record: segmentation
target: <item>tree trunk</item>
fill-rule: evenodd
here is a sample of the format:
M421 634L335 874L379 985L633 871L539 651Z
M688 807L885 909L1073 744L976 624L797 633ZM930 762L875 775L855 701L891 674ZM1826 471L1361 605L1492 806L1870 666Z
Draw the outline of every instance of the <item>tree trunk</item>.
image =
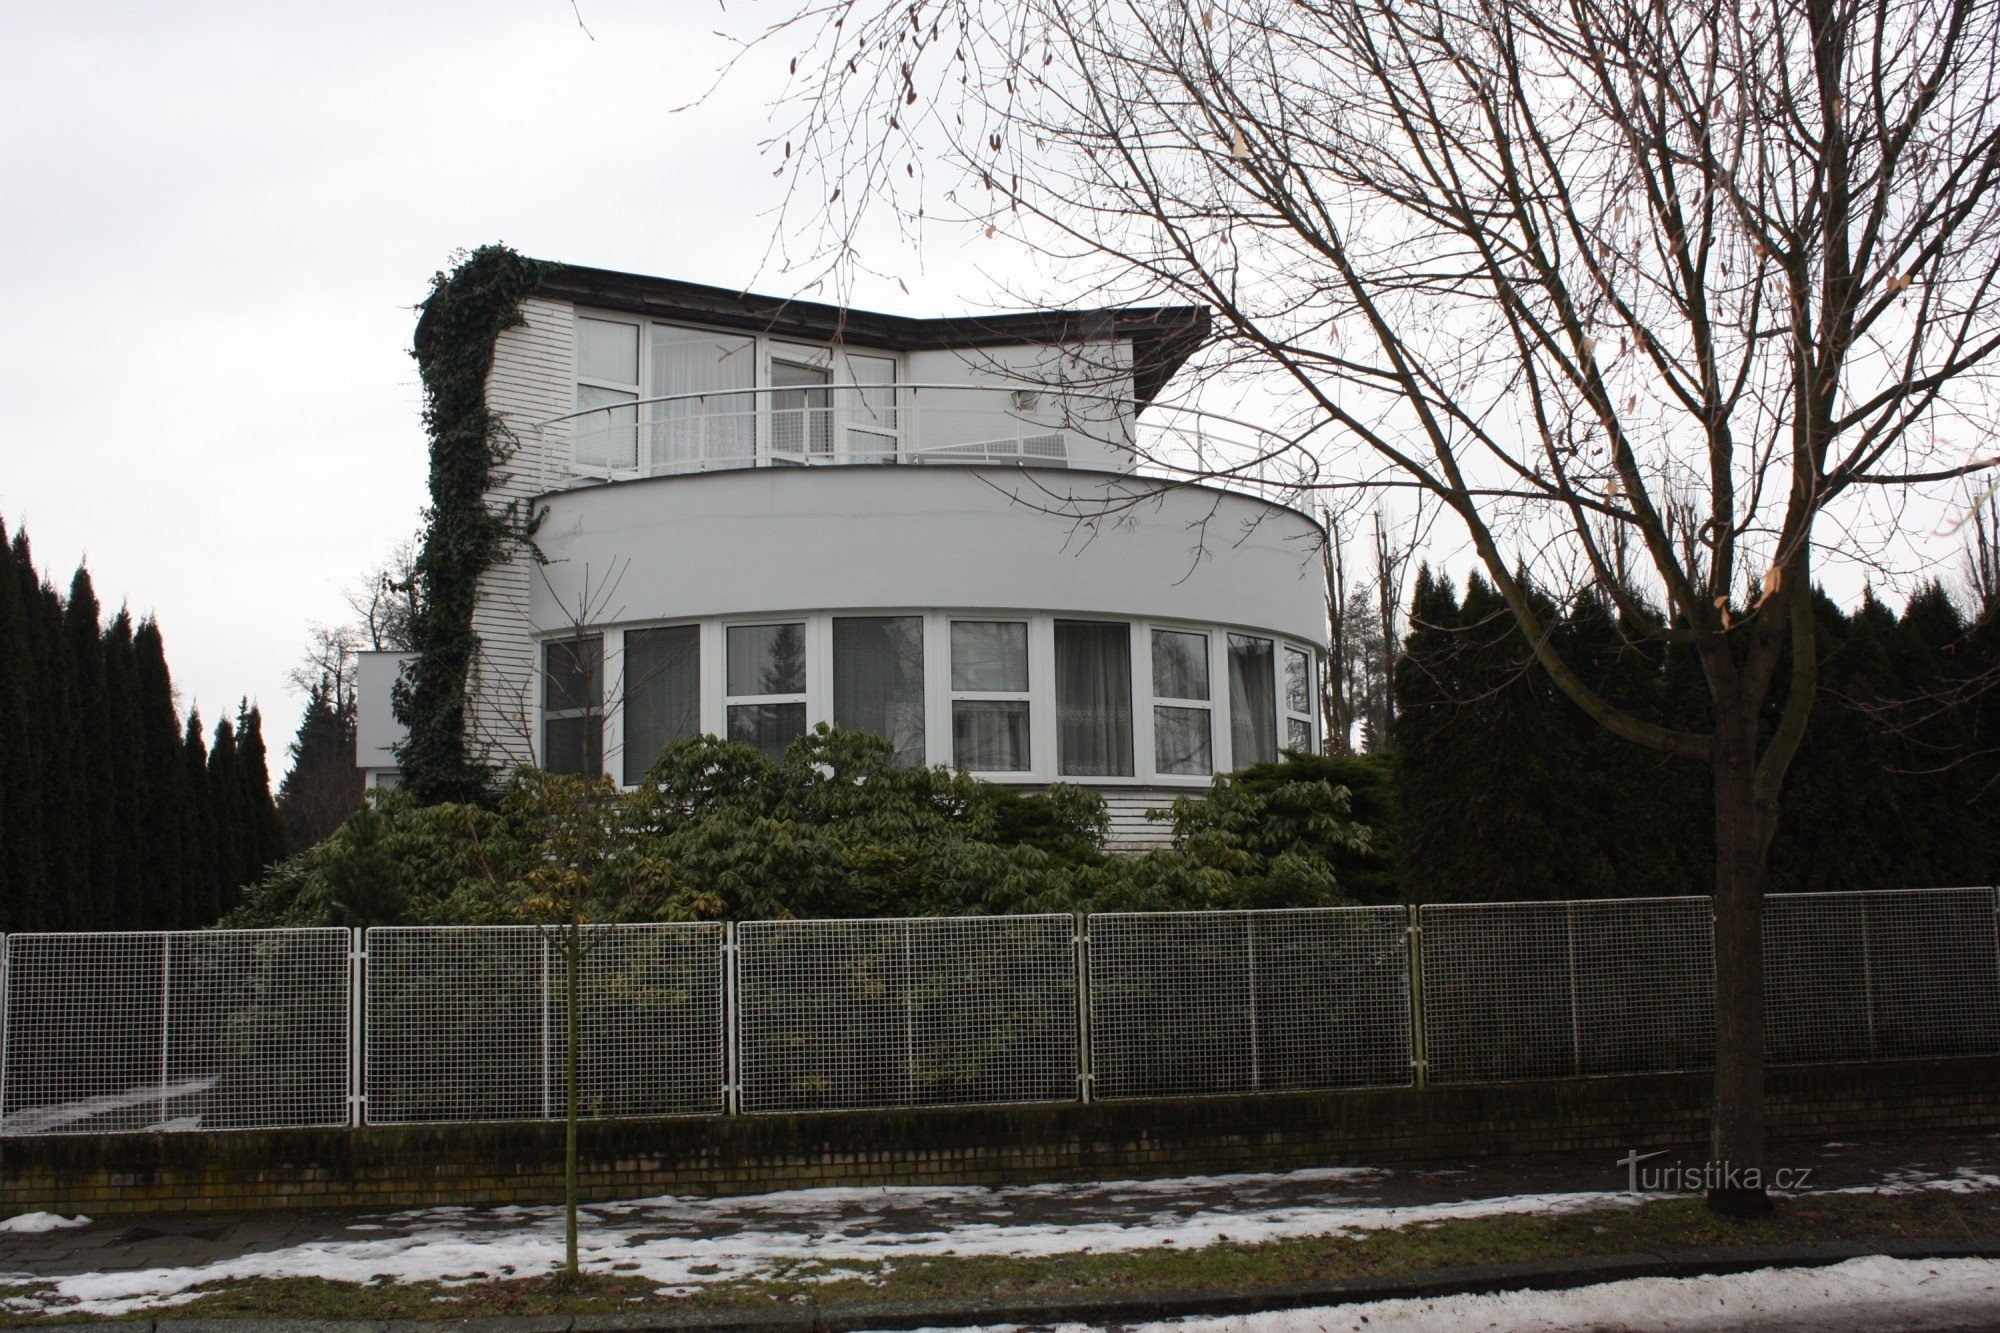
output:
M1773 1209L1765 1188L1764 1021L1761 915L1766 866L1765 816L1755 801L1756 720L1753 712L1748 718L1722 717L1717 729L1713 768L1715 811L1714 959L1717 1038L1708 1207L1733 1218L1765 1216Z

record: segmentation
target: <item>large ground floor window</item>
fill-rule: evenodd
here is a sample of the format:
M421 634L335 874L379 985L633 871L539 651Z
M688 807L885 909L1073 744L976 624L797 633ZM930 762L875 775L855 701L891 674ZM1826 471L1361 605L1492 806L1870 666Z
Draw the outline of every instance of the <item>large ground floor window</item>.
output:
M813 725L824 722L885 737L897 764L951 766L1000 781L1201 786L1214 774L1316 747L1316 647L1256 629L1139 618L1064 616L1023 611L864 609L597 627L543 643L539 762L564 772L605 772L638 784L667 745L703 733L724 736L775 757Z

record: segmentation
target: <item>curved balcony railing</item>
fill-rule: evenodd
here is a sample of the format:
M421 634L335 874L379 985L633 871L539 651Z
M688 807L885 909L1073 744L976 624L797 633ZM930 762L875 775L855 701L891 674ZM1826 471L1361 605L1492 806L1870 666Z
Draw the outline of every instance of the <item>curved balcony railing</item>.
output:
M1206 481L1296 506L1317 481L1318 462L1294 441L1226 416L1157 403L1140 406L1128 398L1066 387L936 384L887 386L769 387L683 393L595 405L540 422L535 428L554 447L566 449L574 477L607 481L759 467L890 464L994 464L1120 471L1162 480Z

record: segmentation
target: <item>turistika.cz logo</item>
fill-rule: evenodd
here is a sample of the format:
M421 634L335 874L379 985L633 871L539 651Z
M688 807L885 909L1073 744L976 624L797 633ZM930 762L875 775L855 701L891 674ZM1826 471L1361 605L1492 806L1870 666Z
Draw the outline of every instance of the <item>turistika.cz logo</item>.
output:
M1646 1167L1641 1164L1665 1155L1665 1149L1641 1154L1634 1149L1618 1160L1618 1165L1627 1168L1628 1192L1702 1194L1719 1190L1752 1190L1767 1189L1787 1193L1808 1190L1815 1167L1781 1168L1767 1175L1760 1169L1739 1167L1730 1163L1709 1161L1691 1165L1677 1163Z

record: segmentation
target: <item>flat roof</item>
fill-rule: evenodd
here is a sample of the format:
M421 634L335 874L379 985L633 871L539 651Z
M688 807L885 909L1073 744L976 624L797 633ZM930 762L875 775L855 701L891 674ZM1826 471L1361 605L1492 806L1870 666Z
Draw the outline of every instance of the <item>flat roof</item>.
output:
M1175 306L1033 311L1002 314L927 318L893 315L828 304L750 293L677 280L543 261L545 273L536 293L594 307L826 344L841 342L893 351L950 350L1128 340L1132 343L1135 398L1141 407L1152 400L1209 333L1210 315L1204 306Z

